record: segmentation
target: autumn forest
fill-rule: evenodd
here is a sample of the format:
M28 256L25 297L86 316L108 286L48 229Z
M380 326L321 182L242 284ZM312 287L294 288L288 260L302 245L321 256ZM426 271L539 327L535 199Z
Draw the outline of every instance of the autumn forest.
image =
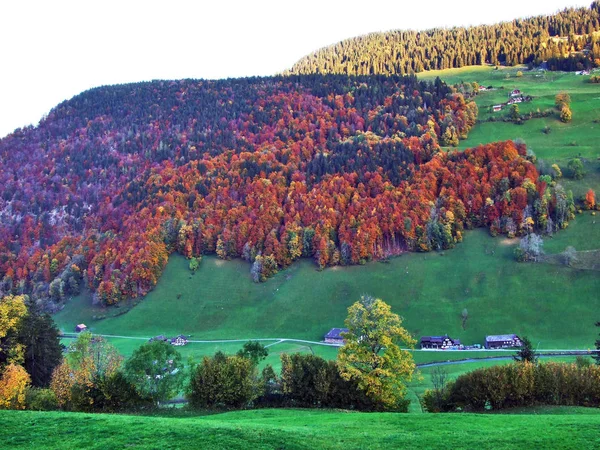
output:
M438 79L433 83L419 81L414 77L357 77L312 75L234 80L153 82L91 89L59 105L36 127L21 129L0 141L2 197L0 201L0 287L1 295L26 293L50 310L67 296L78 293L83 280L95 293L96 302L113 305L125 299L144 295L155 286L172 251L190 257L215 252L221 259L242 258L250 262L254 281L262 281L300 257L312 258L318 267L357 264L406 252L446 249L461 241L464 228L488 226L492 233L522 234L529 231L564 227L572 214L573 200L559 185L551 188L539 178L524 145L508 141L459 152L441 150L466 137L477 117L477 106Z

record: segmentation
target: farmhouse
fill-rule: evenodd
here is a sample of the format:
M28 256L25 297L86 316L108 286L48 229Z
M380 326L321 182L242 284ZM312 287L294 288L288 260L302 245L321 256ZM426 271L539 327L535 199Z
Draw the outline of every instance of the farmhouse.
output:
M511 97L521 96L522 95L520 90L518 89L513 90L510 94L510 98Z
M497 105L493 105L493 112L497 112L502 110L503 106L504 105L499 104Z
M349 332L347 328L332 328L324 337L324 342L334 344L343 345L345 342L344 338L341 335L341 333L345 333Z
M185 346L188 342L187 338L183 335L178 335L180 336L175 337L170 340L171 345L178 346Z
M423 336L420 341L421 349L447 349L451 347L458 346L460 345L460 339L452 339L447 335L442 336Z
M149 340L150 342L157 341L161 341L165 342L169 340L168 339L166 336L162 335L158 335L158 336L153 337Z
M75 331L78 333L82 332L83 331L87 330L87 326L84 324L79 324L75 327Z
M519 347L522 345L519 337L515 334L507 334L505 335L494 335L486 336L485 347L486 349L501 348L506 348Z

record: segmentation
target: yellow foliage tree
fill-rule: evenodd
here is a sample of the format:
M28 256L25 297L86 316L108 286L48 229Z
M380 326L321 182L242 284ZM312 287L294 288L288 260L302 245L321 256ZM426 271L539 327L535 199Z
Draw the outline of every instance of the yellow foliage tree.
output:
M17 296L9 295L0 299L0 357L9 364L14 364L18 365L23 363L24 355L24 345L12 342L11 335L15 334L19 326L21 319L27 315L27 308L25 304L25 296Z
M23 367L15 364L9 364L4 371L1 379L0 377L0 409L25 409L25 394L27 386L30 384L30 377Z
M96 387L98 382L113 375L118 371L123 359L116 349L102 337L94 336L87 331L79 335L77 340L71 344L65 361L54 370L50 386L56 395L59 406L64 407L73 402L79 402L78 407L91 406L94 400L87 394ZM73 397L75 391L78 398Z
M73 375L73 371L67 362L63 361L60 365L55 368L51 379L50 388L56 396L58 405L62 408L71 403L72 393L72 388L75 382Z
M367 395L386 409L396 409L401 407L406 394L405 382L410 381L416 367L411 353L400 348L400 343L412 348L416 342L402 325L401 317L391 312L391 307L380 299L375 299L369 296L362 296L360 300L352 305L348 310L348 317L345 322L348 332L344 337L346 344L339 350L337 363L340 374L346 380L355 379L360 387Z
M27 314L27 308L25 304L25 296L17 296L9 295L4 297L0 301L0 339L4 338L12 331L16 329L21 318Z

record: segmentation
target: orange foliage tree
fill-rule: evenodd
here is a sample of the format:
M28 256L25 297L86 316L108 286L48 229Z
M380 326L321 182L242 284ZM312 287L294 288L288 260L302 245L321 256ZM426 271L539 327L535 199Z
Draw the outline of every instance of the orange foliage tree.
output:
M28 374L22 366L13 364L9 364L5 369L0 380L0 409L25 409L25 394L27 386L30 384L30 378Z

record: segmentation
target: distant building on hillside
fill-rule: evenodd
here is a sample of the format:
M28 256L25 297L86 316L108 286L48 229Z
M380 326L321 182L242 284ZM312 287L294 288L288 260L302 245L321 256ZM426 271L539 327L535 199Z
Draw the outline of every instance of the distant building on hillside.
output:
M347 333L349 330L346 328L332 328L324 337L324 342L334 344L343 345L345 342L344 338L341 335L341 333Z
M453 339L446 335L441 336L423 336L420 341L421 349L447 349L452 347L456 347L461 345L459 339Z
M485 347L487 349L502 348L506 348L521 347L522 343L521 339L515 334L506 334L504 335L494 335L486 336Z
M169 339L165 336L163 335L160 335L150 338L150 342L156 341L160 341L167 342L168 340Z
M79 324L75 327L75 331L78 333L82 332L87 330L87 326L84 324Z
M504 105L499 104L497 105L493 105L493 112L497 112L502 110L503 106Z
M187 337L183 335L178 335L180 336L175 337L170 340L171 345L178 346L185 346L188 342Z
M518 89L516 89L512 91L509 95L511 97L521 96L522 94L520 90Z

